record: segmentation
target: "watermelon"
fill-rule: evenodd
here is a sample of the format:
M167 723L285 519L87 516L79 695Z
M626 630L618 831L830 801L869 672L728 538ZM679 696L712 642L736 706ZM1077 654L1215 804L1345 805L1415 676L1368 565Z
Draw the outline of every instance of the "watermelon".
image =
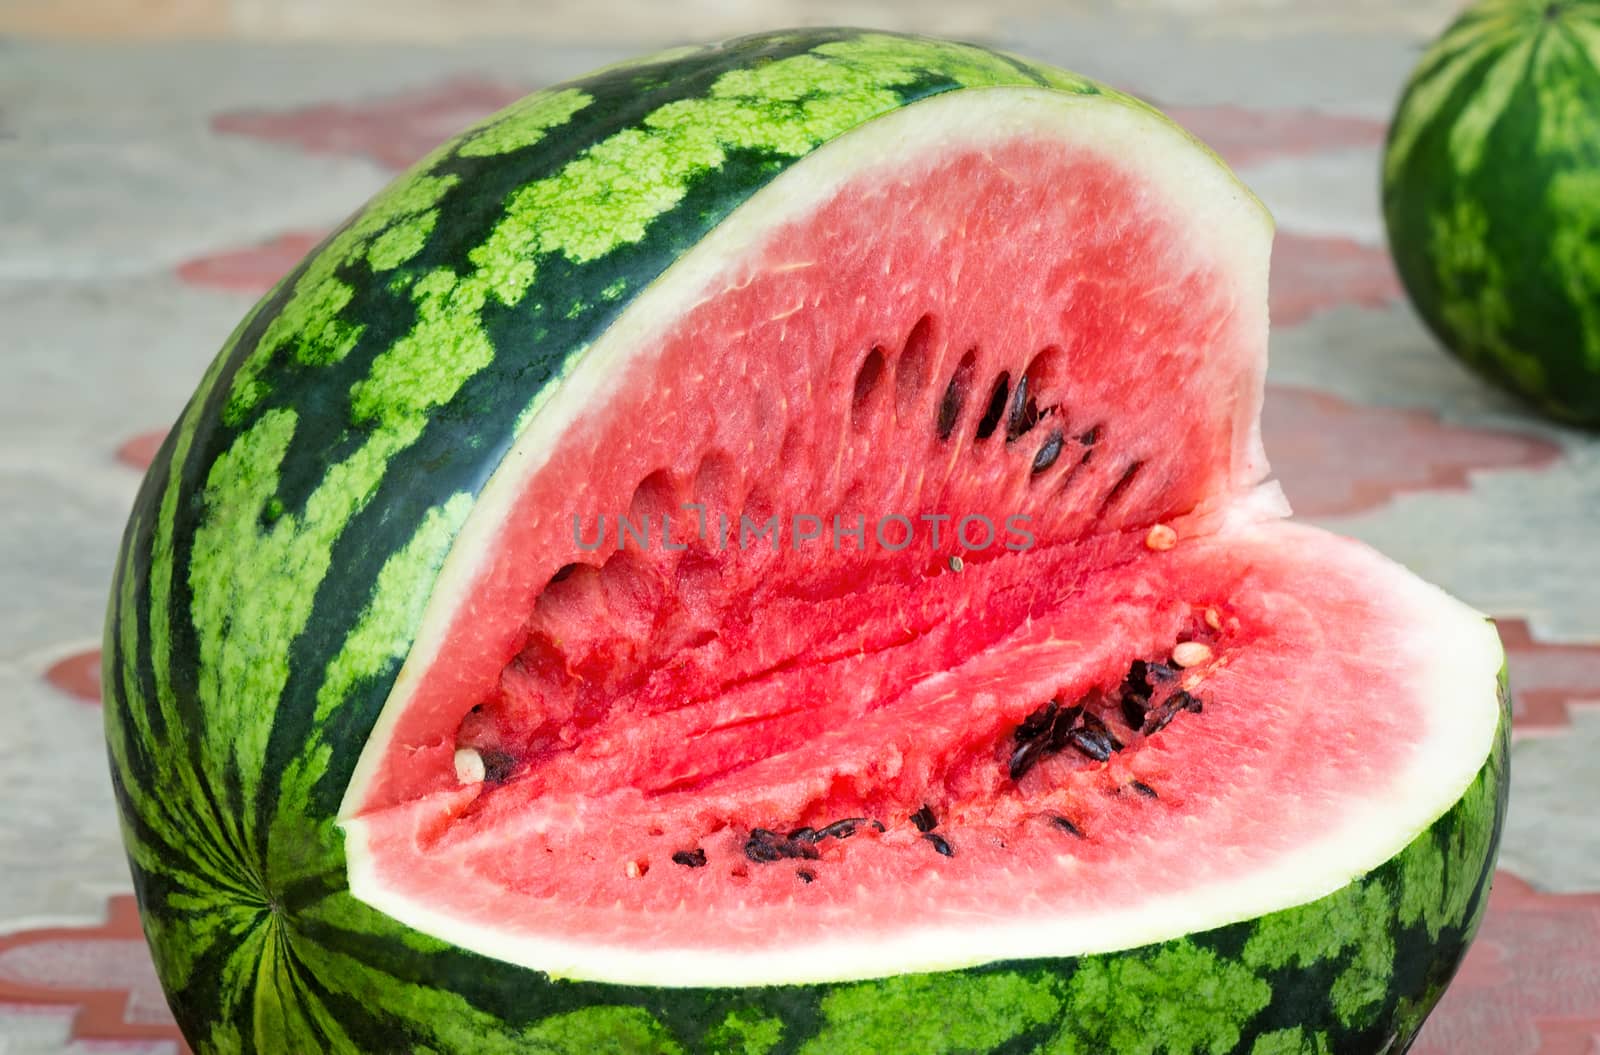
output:
M537 93L443 146L362 209L251 311L216 359L151 467L126 528L106 629L106 725L114 783L145 930L171 1007L197 1052L748 1053L1354 1053L1404 1050L1454 972L1483 912L1505 806L1508 724L1499 641L1487 620L1359 544L1287 521L1259 442L1271 219L1217 158L1148 106L1078 77L981 48L907 36L832 29L771 34L655 56Z
M1401 97L1388 141L1383 170L1383 213L1402 282L1422 317L1444 345L1475 370L1558 420L1600 427L1600 3L1593 0L1482 0L1464 13L1424 56Z

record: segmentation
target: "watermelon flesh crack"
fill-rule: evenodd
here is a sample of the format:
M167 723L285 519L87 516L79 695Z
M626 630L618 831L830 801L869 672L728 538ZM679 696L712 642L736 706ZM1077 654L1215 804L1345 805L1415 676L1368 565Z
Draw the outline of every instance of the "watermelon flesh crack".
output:
M1497 711L1450 701L1492 691L1498 652L1477 616L1356 544L1278 520L1256 429L1265 358L1268 221L1247 193L1175 131L1129 108L1090 108L1019 88L921 102L829 145L761 192L636 301L540 406L457 540L414 648L344 799L352 891L412 926L512 962L579 977L679 985L798 981L1130 947L1319 897L1390 857L1461 795L1486 755ZM1117 744L1108 752L1065 733L1018 766L1031 718L1054 701L1058 712L1081 705ZM1151 683L1149 713L1186 691L1193 704L1134 727L1126 685L1133 662L1168 663L1182 641L1201 659ZM965 546L956 529L965 517L986 517L991 545ZM777 539L741 546L741 518L779 524ZM862 546L831 533L864 517ZM672 957L696 949L692 977Z

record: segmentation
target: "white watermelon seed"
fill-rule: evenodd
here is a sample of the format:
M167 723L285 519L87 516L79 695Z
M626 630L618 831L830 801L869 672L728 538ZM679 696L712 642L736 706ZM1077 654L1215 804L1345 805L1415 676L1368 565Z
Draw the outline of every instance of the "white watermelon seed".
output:
M1172 660L1178 667L1185 668L1195 667L1209 661L1214 657L1211 647L1202 642L1194 641L1186 641L1176 644L1172 651Z
M463 784L481 784L486 778L486 768L481 755L477 750L470 748L458 748L454 754L454 767L459 782Z
M1171 527L1165 524L1157 523L1150 528L1145 538L1144 543L1147 548L1153 551L1165 551L1170 550L1175 546L1178 539L1176 531Z

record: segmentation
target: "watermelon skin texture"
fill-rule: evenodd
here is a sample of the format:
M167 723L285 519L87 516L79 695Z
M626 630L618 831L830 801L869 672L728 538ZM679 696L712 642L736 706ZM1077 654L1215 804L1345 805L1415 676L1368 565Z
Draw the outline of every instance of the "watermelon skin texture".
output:
M1388 141L1383 178L1384 213L1393 254L1404 285L1423 318L1445 345L1476 371L1559 420L1600 427L1600 3L1488 0L1471 7L1426 53L1402 95Z
M185 1034L199 1053L580 1052L1345 1052L1401 1050L1453 971L1481 915L1505 801L1504 740L1461 802L1385 867L1314 904L1161 946L1079 959L1032 961L835 985L664 990L559 979L473 954L406 927L350 896L337 809L358 757L416 634L430 586L478 493L547 387L649 282L731 210L813 148L874 116L944 91L993 85L1043 86L1143 106L1083 79L973 47L881 34L811 31L768 35L633 63L536 94L433 153L338 231L248 314L212 365L145 478L123 541L105 632L106 727L112 773L138 899L159 975Z

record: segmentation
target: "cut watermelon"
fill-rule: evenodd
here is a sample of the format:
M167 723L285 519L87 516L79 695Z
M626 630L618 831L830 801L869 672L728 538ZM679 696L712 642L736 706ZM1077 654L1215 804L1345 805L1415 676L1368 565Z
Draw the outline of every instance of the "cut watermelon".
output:
M110 627L108 727L149 934L180 1021L203 1050L1354 1052L1403 1051L1455 968L1483 908L1504 802L1503 654L1487 621L1358 544L1287 522L1259 444L1270 218L1218 160L1150 109L1084 82L977 49L878 34L776 35L612 71L532 99L437 154L339 234L248 321L153 470L131 530ZM626 89L653 100L642 113L599 105Z

